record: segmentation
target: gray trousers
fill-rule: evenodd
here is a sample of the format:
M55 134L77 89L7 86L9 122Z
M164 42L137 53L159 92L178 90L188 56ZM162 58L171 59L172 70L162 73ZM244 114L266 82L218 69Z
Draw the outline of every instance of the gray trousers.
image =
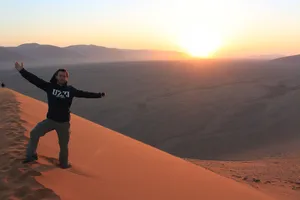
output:
M61 165L63 165L67 166L68 164L68 146L70 135L70 123L68 122L59 123L50 119L45 119L37 124L34 129L30 132L30 138L27 149L26 154L27 158L31 159L35 154L36 156L36 151L40 137L44 136L47 133L54 130L57 132L60 149L59 160Z

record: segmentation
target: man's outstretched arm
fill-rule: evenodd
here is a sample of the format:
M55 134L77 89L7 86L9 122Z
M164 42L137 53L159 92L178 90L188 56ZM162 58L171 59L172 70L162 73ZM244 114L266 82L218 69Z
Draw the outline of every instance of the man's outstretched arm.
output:
M23 64L24 63L19 64L17 61L15 64L15 68L19 71L22 76L31 83L38 87L39 88L43 90L46 90L49 84L49 82L47 82L33 74L24 69Z
M105 93L98 93L90 92L79 90L73 87L73 91L74 97L85 98L101 98L105 96Z

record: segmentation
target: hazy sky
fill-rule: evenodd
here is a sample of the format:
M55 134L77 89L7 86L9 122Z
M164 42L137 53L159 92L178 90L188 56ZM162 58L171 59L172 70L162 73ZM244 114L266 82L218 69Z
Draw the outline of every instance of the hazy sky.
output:
M73 44L93 44L120 48L181 50L196 54L203 54L215 52L217 56L232 55L238 56L264 54L291 54L300 53L300 0L212 0L208 1L202 0L70 0L8 0L0 2L0 46L12 46L27 42L36 42L44 44L52 44L60 46L65 46Z

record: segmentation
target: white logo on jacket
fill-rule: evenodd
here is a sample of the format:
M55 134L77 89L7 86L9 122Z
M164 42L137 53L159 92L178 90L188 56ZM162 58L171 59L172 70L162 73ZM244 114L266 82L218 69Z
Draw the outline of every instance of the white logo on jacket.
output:
M69 91L62 91L55 89L53 89L52 94L53 95L57 97L58 98L69 98L70 96Z

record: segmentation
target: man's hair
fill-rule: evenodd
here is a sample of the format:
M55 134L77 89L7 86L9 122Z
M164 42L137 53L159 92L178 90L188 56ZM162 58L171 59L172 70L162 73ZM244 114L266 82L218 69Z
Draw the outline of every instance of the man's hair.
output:
M57 83L56 75L57 76L59 72L66 72L66 76L69 77L69 74L67 70L65 69L58 69L53 75L51 79L50 78L50 83L55 84Z

